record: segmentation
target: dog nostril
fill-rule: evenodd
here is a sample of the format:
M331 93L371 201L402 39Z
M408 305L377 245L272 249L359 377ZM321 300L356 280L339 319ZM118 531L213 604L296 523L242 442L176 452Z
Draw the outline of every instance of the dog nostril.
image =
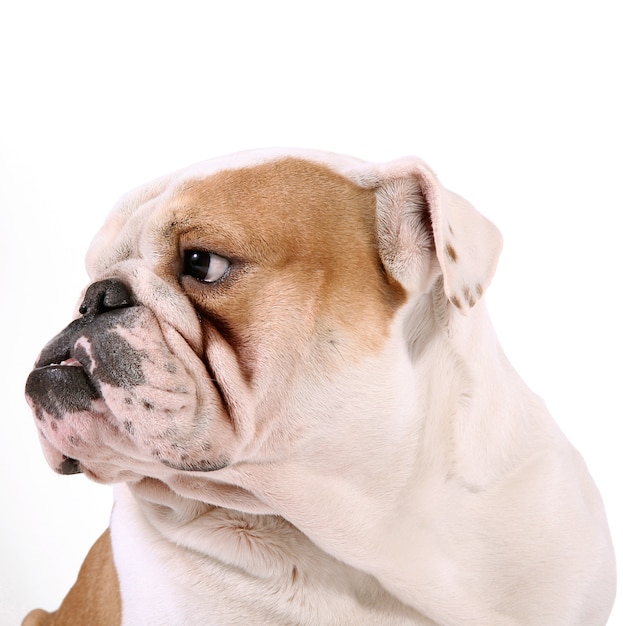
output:
M88 287L83 301L78 311L83 315L95 315L107 311L134 305L134 300L128 287L122 282L116 279L108 279L93 283Z

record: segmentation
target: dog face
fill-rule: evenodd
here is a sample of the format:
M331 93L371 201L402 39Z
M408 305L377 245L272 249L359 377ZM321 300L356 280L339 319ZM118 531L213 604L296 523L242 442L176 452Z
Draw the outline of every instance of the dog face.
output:
M321 435L324 442L333 430L356 430L359 417L387 400L397 387L396 370L410 352L399 323L403 312L442 278L449 308L463 314L476 304L493 274L500 241L496 229L462 200L443 189L426 166L414 158L377 166L327 154L260 152L204 163L152 183L122 198L93 243L86 259L91 282L83 295L77 318L44 348L25 387L49 465L62 474L80 471L101 482L136 481L148 476L170 483L177 474L209 474L234 464L267 462L298 452Z

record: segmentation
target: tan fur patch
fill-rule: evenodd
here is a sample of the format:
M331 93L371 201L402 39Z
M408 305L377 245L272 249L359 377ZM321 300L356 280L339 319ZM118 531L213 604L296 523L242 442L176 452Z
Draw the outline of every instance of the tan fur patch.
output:
M161 225L157 241L179 240L179 249L162 255L164 265L159 271L177 275L182 250L199 249L216 253L232 260L231 274L221 283L210 285L185 276L182 285L198 308L238 351L261 344L269 334L278 343L293 324L303 345L309 345L313 336L324 335L328 342L346 334L354 335L352 344L362 353L364 345L376 351L387 336L388 325L396 309L406 299L403 289L385 275L378 257L376 235L375 195L372 190L363 189L322 165L295 158L288 158L254 167L222 171L206 178L184 181L166 209L166 222Z
M106 530L90 550L81 568L76 582L57 611L52 613L37 609L30 612L22 622L22 626L60 626L73 624L78 625L118 626L121 622L121 600L118 580L112 554L110 531Z

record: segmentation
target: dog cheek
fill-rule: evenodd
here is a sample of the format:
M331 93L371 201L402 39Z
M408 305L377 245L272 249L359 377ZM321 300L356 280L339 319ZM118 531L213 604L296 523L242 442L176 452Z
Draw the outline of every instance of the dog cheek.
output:
M190 386L177 384L163 386L155 384L144 385L123 389L102 384L101 389L103 397L107 405L121 424L126 433L131 436L137 436L142 433L147 434L159 433L172 428L181 428L186 425L190 426L197 411L196 396Z

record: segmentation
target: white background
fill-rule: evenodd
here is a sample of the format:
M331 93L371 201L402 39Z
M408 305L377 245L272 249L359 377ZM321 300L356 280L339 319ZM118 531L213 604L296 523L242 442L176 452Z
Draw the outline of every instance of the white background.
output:
M106 526L111 502L110 488L90 483L82 476L56 477L44 462L22 390L27 373L41 346L67 323L85 279L82 260L90 239L119 194L154 177L201 159L246 148L280 145L321 148L379 161L414 153L430 163L446 186L466 197L502 229L506 246L487 302L503 345L522 376L542 396L573 443L580 448L603 494L616 544L623 544L621 419L622 287L621 281L622 75L622 23L616 2L526 1L519 3L471 1L243 2L27 1L4 3L0 16L0 324L2 355L0 445L0 624L14 624L32 607L55 608L73 581L87 548ZM619 605L609 624L623 625L623 610Z

